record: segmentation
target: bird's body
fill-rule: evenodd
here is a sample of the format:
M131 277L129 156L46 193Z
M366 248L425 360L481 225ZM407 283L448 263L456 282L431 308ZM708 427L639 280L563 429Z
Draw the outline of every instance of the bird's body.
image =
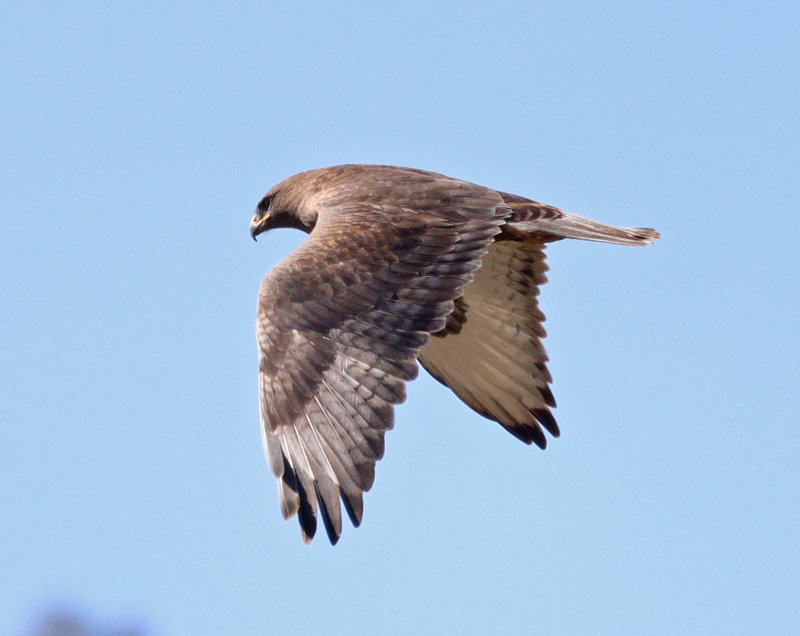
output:
M362 494L373 484L375 463L384 453L384 432L393 426L393 406L405 400L405 383L417 376L417 361L473 409L498 423L524 442L547 445L542 426L555 437L560 433L549 408L555 406L542 342L544 317L537 304L538 287L545 282L544 245L551 241L572 237L629 245L651 244L659 234L650 228L615 228L534 201L426 171L386 166L346 165L299 173L272 188L259 204L250 228L253 236L275 227L294 227L311 233L306 242L266 274L259 295L257 331L260 355L259 389L263 440L271 469L278 479L283 517L298 516L305 541L315 534L318 509L333 544L341 533L340 497L355 526L362 522Z

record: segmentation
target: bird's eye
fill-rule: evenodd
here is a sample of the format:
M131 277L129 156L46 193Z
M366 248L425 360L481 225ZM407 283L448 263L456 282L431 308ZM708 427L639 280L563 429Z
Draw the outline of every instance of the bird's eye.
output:
M269 208L272 198L271 196L265 196L259 203L257 208L259 212L266 212Z

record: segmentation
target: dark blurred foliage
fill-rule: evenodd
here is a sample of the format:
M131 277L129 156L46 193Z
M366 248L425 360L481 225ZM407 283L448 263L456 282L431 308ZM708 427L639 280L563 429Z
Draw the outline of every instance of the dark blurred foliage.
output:
M29 629L25 632L25 636L151 636L151 632L140 624L140 621L118 620L110 620L91 616L88 612L61 606L46 609L35 616Z

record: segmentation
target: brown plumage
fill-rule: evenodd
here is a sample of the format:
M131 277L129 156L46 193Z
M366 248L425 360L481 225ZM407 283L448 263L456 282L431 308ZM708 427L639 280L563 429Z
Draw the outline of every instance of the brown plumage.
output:
M311 233L306 242L266 274L259 293L257 331L260 359L259 387L262 435L270 468L278 479L282 513L287 519L297 514L305 542L314 538L319 510L330 541L336 543L342 530L341 499L354 526L362 522L363 493L372 487L376 461L383 456L385 431L393 427L393 406L405 400L405 383L417 376L419 362L475 411L497 422L522 441L546 448L544 429L556 438L560 432L549 408L555 406L542 342L544 317L537 304L538 287L546 281L545 243L569 237L628 245L647 245L660 236L650 228L615 228L534 201L426 171L388 166L345 165L299 173L274 186L260 201L250 226L252 237L274 227L293 227Z

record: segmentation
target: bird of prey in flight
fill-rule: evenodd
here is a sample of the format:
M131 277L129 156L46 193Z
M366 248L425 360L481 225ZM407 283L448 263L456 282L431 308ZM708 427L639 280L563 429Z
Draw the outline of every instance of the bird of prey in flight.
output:
M560 432L550 409L555 406L543 343L543 316L537 302L539 287L546 281L545 244L569 237L632 246L651 244L659 235L654 229L612 227L521 197L423 170L377 165L343 165L303 172L278 183L260 200L250 226L252 237L273 228L297 228L310 234L300 247L267 272L259 291L257 321L261 429L266 456L278 483L283 518L298 516L304 541L313 539L320 516L332 544L337 542L342 530L340 499L354 526L362 523L363 493L373 485L376 461L384 454L384 433L393 427L394 405L404 402L407 382L417 376L419 363L474 410L499 424L523 442L546 448L545 430L555 438Z

